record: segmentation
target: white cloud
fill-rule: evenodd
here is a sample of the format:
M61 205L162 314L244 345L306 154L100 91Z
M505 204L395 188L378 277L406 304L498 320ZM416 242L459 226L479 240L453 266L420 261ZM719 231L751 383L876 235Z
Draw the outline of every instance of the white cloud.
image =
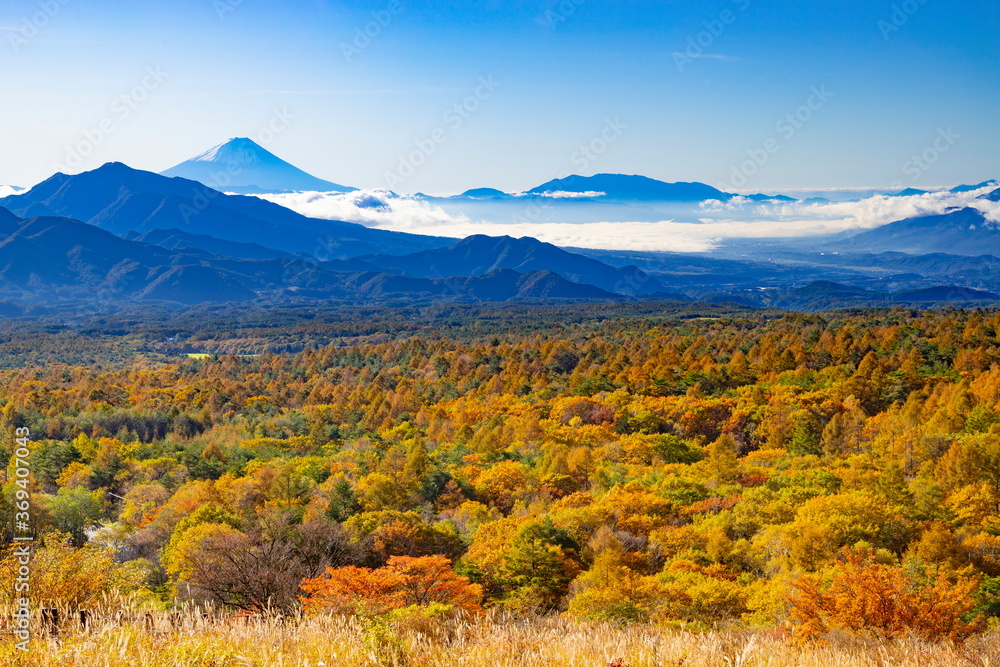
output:
M981 200L972 204L972 207L977 209L984 214L987 220L994 223L1000 224L1000 202L992 202L984 200Z
M785 203L768 203L760 206L761 215L781 218L798 217L808 220L823 221L839 221L845 225L845 229L863 229L872 228L903 219L944 213L951 209L970 206L979 207L994 204L978 198L995 188L988 187L964 193L936 192L905 197L898 197L879 195L858 201L804 204L799 202Z
M537 195L545 198L558 199L596 198L605 196L607 192L591 191L578 192L564 191L548 191Z
M520 192L508 193L515 198L536 198L567 199L597 198L606 196L608 193L601 191L585 191L581 192L569 191L559 191L531 192L524 191Z
M360 190L344 194L312 192L257 195L260 197L291 209L310 217L359 223L365 226L418 233L439 234L438 226L469 223L465 216L452 216L439 207L432 205L426 201L409 196L399 196L387 190Z
M753 200L743 196L737 196L725 202L714 199L704 201L699 203L699 207L703 212L710 213L729 211L741 210L745 209L746 205L753 203Z
M557 245L591 248L688 252L708 251L724 239L804 237L868 229L906 218L944 213L958 207L972 206L983 212L989 220L1000 223L1000 203L979 199L993 187L965 193L938 192L908 197L875 196L860 201L820 203L786 202L755 202L742 196L727 202L704 202L695 213L702 224L666 220L660 222L614 221L576 223L566 222L500 222L489 220L473 220L465 215L454 215L421 199L396 195L384 190L365 190L346 194L324 193L303 193L268 195L262 197L311 217L349 221L383 229L461 238L473 234L531 236Z
M14 186L0 185L0 198L6 197L23 191L22 189Z

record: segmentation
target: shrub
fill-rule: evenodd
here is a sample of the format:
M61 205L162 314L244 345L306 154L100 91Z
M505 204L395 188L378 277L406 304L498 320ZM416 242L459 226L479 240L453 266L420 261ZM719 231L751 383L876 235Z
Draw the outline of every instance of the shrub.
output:
M933 579L917 580L899 567L888 566L873 562L870 555L846 553L843 562L838 565L828 586L824 586L820 577L812 575L801 578L792 585L797 592L791 598L791 621L797 625L797 636L804 639L817 639L836 629L860 636L872 636L883 641L912 633L931 641L945 640L961 641L982 630L984 626L981 616L967 622L964 618L976 604L972 595L978 586L978 579L960 576L956 581L941 573Z
M468 613L481 612L482 588L454 572L448 559L441 556L409 557L396 556L390 558L386 566L374 569L350 566L338 568L328 568L324 576L303 580L301 588L307 595L299 597L307 612L316 613L321 612L350 613L362 615L379 615L414 605L421 606L443 604Z

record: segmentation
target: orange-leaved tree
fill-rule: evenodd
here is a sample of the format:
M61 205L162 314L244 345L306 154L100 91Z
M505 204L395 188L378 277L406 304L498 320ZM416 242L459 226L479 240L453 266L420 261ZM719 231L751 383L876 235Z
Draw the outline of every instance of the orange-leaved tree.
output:
M414 605L444 604L470 614L480 613L483 594L481 586L458 574L453 570L451 561L442 555L417 557L395 556L390 558L385 566L374 569L352 566L327 569L324 576L304 580L301 586L306 595L299 597L306 611L312 613L326 612L363 614L382 614L397 609Z
M829 586L825 586L818 575L804 576L794 583L796 593L791 596L790 618L797 627L797 635L804 639L817 639L833 629L885 639L912 633L932 641L945 639L961 641L984 629L983 618L963 619L977 604L972 595L979 583L978 578L969 576L951 577L942 572L935 577L916 579L899 566L889 566L874 562L870 555L846 552L842 563L836 567Z

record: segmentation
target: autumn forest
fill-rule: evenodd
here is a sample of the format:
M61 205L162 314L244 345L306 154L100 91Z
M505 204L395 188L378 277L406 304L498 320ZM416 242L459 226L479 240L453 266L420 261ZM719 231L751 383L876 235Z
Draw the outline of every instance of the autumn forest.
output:
M6 471L0 505L7 556L0 562L1 602L16 605L16 521L20 489L31 498L32 602L38 608L62 609L62 627L46 629L36 617L33 642L56 642L42 664L97 665L87 641L121 653L122 664L155 665L156 643L178 617L190 636L267 627L295 665L333 664L320 637L344 636L343 664L448 664L485 624L524 628L524 646L542 646L547 631L565 637L605 636L602 650L570 664L668 665L670 641L770 642L791 652L909 641L958 655L939 664L965 664L962 651L995 656L1000 615L1000 313L988 311L859 310L807 315L649 302L623 306L451 306L423 309L173 313L97 315L80 322L6 322L0 329L0 451ZM17 483L17 429L30 430L30 483ZM191 653L168 664L273 664L232 659ZM106 635L77 626L80 609L118 629ZM525 649L513 664L564 664ZM689 647L685 664L721 664ZM313 636L310 648L294 647L295 637ZM213 640L203 651L228 650ZM643 649L655 633L659 649Z

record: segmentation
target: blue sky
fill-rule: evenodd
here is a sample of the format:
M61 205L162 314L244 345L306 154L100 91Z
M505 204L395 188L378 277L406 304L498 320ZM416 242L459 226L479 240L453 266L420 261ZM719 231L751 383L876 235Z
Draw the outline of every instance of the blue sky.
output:
M359 187L449 193L486 185L516 192L568 173L623 172L758 191L899 185L912 188L1000 178L1000 20L994 3L933 0L717 0L697 2L494 0L475 2L264 0L6 0L0 10L0 75L5 93L0 104L0 184L31 185L65 165L71 172L92 169L111 159L159 172L233 136L254 136L278 155L322 178Z

